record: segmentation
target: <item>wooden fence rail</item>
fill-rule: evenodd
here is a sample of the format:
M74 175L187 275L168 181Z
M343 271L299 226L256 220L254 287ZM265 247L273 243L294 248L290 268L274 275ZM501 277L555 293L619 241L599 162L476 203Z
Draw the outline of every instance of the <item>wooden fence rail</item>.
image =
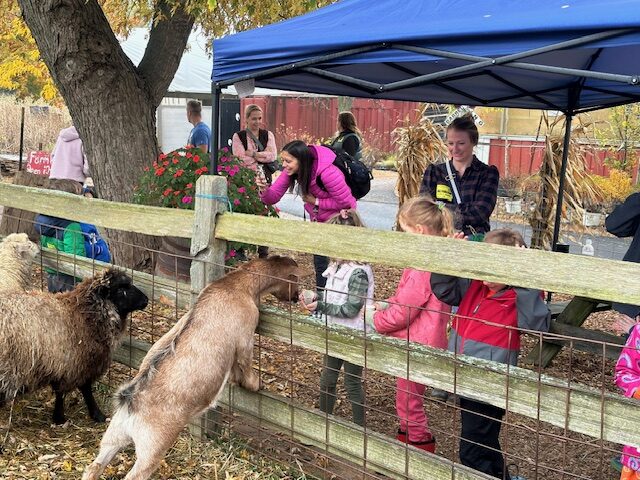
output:
M398 267L409 267L435 272L510 284L610 301L640 304L640 264L536 250L520 250L509 247L405 233L346 228L341 226L287 220L224 212L215 225L215 238L278 247L293 251L319 254ZM110 202L28 187L0 183L0 205L16 207L94 224L104 227L155 235L166 235L192 238L195 213L188 210L168 209ZM620 288L620 279L624 279L625 288Z

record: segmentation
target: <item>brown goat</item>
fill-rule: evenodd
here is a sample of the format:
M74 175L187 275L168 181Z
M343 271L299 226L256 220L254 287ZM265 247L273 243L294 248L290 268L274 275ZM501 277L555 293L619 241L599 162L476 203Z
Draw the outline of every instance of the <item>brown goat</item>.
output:
M142 480L150 477L189 420L214 405L228 380L252 391L259 390L259 377L252 368L254 335L259 319L258 305L261 293L272 293L281 299L290 301L297 298L297 280L299 272L296 262L290 258L274 256L270 258L253 260L243 267L208 285L201 293L192 309L181 318L172 329L153 345L144 359L137 376L116 393L116 410L101 442L100 451L96 459L84 472L83 480L97 480L103 471L119 450L133 442L138 458L124 480Z

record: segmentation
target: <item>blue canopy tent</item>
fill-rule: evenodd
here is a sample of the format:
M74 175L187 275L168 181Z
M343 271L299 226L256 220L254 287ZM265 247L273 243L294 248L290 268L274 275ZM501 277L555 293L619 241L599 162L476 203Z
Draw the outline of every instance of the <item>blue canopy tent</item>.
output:
M560 188L563 192L571 119L577 113L640 101L640 0L545 0L539 3L528 0L375 0L343 0L332 5L286 21L215 40L212 85L214 104L213 125L217 125L216 103L222 87L242 81L252 81L256 86L350 96L472 105L559 110L566 114L565 146ZM562 203L562 193L558 197L553 244L557 243ZM214 135L213 146L218 146Z

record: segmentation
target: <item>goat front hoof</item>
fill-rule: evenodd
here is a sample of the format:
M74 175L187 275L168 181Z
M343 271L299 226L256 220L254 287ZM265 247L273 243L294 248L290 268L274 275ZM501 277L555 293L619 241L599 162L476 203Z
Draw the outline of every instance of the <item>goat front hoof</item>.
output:
M103 423L105 422L107 418L100 410L96 410L96 411L90 413L90 417L96 422L99 423Z
M55 415L54 413L53 419L53 423L56 425L62 425L66 423L66 419L64 415Z

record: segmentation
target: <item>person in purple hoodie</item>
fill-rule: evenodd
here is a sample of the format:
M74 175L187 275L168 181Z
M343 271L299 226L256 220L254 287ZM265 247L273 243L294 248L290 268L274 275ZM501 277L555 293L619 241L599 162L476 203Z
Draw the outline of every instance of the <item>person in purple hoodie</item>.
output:
M89 168L80 137L75 127L73 126L61 130L51 155L51 169L49 175L49 179L68 179L76 181L83 185L89 173Z
M268 205L272 205L276 203L283 197L287 190L291 192L296 191L304 202L304 208L312 221L323 223L344 209L356 209L356 202L341 170L333 164L336 155L330 148L316 145L307 145L304 141L294 140L284 146L280 156L282 163L283 171L271 186L267 186L266 180L259 178L257 184L260 190L261 200ZM327 256L314 255L314 265L316 276L316 285L318 290L324 289L327 279L321 275L328 268L329 260Z

